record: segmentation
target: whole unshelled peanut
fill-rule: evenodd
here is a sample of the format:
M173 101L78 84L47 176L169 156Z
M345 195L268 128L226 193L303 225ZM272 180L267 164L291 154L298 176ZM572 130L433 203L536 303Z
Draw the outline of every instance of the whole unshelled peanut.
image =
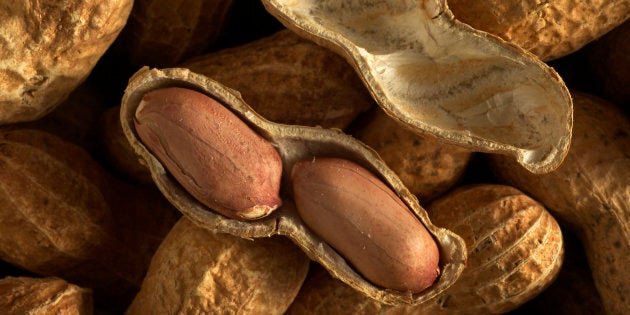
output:
M20 277L7 277L0 280L0 313L4 315L45 314L88 315L93 314L93 306L92 291L88 289L67 282L61 278L53 277L42 278Z
M278 153L272 144L259 135L229 110L215 100L201 93L188 89L174 87L155 90L145 94L136 112L134 122L137 133L142 141L157 157L188 192L202 203L225 216L235 219L257 219L267 215L280 206L282 202L279 196L282 162Z
M457 281L437 298L423 305L420 310L429 314L502 314L511 311L530 300L548 287L556 278L564 259L564 243L559 224L543 205L517 189L508 185L486 184L474 184L459 187L440 197L426 207L433 223L458 233L466 242L466 246L469 254L466 268Z
M183 59L200 54L214 44L221 34L230 15L233 0L135 0L131 13L125 27L121 32L113 47L132 65L137 66L167 67L172 66Z
M70 93L86 80L95 66L122 30L132 9L133 1L129 0L88 1L70 0L61 2L35 1L28 0L0 6L0 93L0 124L4 125L14 123L35 121L49 113L66 99Z
M483 0L479 1L451 0L447 4L457 19L475 28L498 36L508 41L520 46L538 56L541 60L548 61L560 58L576 51L605 34L625 21L630 15L630 6L626 0L592 0L584 1L562 0L549 0L545 1L535 0ZM587 21L598 21L592 23Z
M529 172L500 156L491 155L491 168L499 179L524 191L546 206L551 213L575 233L582 241L597 290L601 296L605 311L611 314L630 314L630 222L630 121L620 108L601 98L582 92L572 91L575 117L571 147L567 156L559 168L547 174L535 175Z
M366 169L351 161L337 158L314 158L297 162L293 167L291 173L294 195L298 213L305 223L309 227L343 256L367 279L377 285L405 292L419 292L432 285L439 273L439 254L437 246L425 227L396 194L379 179Z
M24 270L43 276L57 276L73 283L93 290L95 302L112 311L119 311L129 303L139 288L151 257L162 239L178 218L178 213L156 189L136 189L114 178L82 148L44 131L32 129L2 129L0 133L0 259Z
M125 313L126 315L145 314L283 314L293 300L307 275L309 263L308 257L288 239L276 236L251 240L223 233L217 233L196 225L186 217L182 217L165 238L154 256L140 291Z
M425 203L438 197L453 187L462 178L473 155L472 151L466 148L445 143L430 135L421 135L412 131L396 121L379 108L367 115L363 115L360 123L365 124L358 127L354 133L357 138L378 152L387 165L398 175L408 189L419 198L421 202Z

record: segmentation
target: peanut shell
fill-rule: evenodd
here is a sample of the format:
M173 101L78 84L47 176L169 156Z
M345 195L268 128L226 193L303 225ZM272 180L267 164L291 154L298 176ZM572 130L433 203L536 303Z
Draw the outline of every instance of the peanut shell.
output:
M501 314L513 310L533 298L549 286L557 277L564 259L564 243L561 229L551 214L539 203L515 188L503 185L479 184L461 187L450 192L431 203L427 209L433 221L453 231L465 239L469 257L466 268L456 283L441 295L423 306L425 311L432 314Z
M499 179L524 191L543 204L560 221L565 223L580 239L585 250L597 289L602 299L606 313L614 314L630 314L630 220L630 121L618 107L598 97L573 90L575 113L574 135L569 153L562 166L553 172L535 176L507 160L497 156L490 156L492 169Z
M385 164L374 151L357 140L337 130L312 127L284 125L271 122L263 118L249 107L236 91L232 90L209 78L182 68L162 69L143 68L132 77L123 97L121 109L121 121L125 135L137 154L145 161L157 186L170 202L195 224L215 232L226 233L245 238L256 238L274 235L285 235L294 242L312 259L323 265L329 272L354 288L375 299L389 304L419 303L431 298L451 285L460 274L466 257L463 242L457 235L433 225L413 194L409 192L395 174ZM172 86L183 87L199 91L215 99L232 111L260 135L272 143L279 152L285 170L290 169L296 161L315 156L325 156L349 159L377 175L396 193L418 218L436 240L440 254L440 267L442 274L431 287L419 294L410 294L376 286L361 276L335 251L306 227L297 214L291 198L290 179L287 172L283 172L281 191L283 205L267 217L254 221L244 222L227 218L202 205L182 188L140 141L133 127L133 117L143 95L152 90Z
M295 245L285 238L276 236L250 240L223 233L216 233L197 226L185 217L178 221L155 254L140 291L126 312L127 315L138 314L173 314L177 313L196 314L205 313L244 314L283 314L297 293L305 278L308 270L309 260Z
M40 130L30 129L5 129L0 132L0 258L22 269L44 276L58 276L74 283L94 290L96 302L117 311L131 300L139 288L151 257L164 236L177 219L178 212L154 189L136 189L114 179L83 149L58 137Z
M410 130L379 110L370 117L362 121L362 125L353 133L357 138L375 150L392 170L398 175L409 190L419 198L421 203L430 201L441 195L458 183L463 176L473 154L469 149L447 144L429 135L420 135Z
M448 0L448 6L453 12L457 19L477 29L491 33L520 46L536 55L541 59L547 61L562 57L578 50L590 42L600 37L622 23L630 17L630 3L626 0L589 0L585 1L563 0L542 1L538 0L520 0L516 1L488 0L473 1L457 0Z
M343 314L373 314L394 315L413 314L417 306L398 306L394 307L380 303L374 300L369 298L340 281L334 278L324 269L317 265L314 265L305 282L292 303L286 313L288 315Z
M0 125L21 122L34 121L46 115L67 98L69 94L86 79L98 61L121 31L126 22L134 2L130 0L80 1L74 0L62 1L36 1L28 0L0 6Z
M122 31L115 47L126 61L135 66L142 66L147 65L157 67L173 66L185 59L198 55L215 43L222 32L225 24L228 19L233 0L196 0L192 1L154 0L135 0L127 25Z
M547 288L537 296L528 302L508 314L511 315L524 315L544 313L555 314L588 315L602 315L606 314L600 297L594 284L584 251L580 242L572 232L561 226L565 251L565 255L562 266L555 281Z
M544 173L557 168L566 154L571 137L572 105L568 90L558 74L532 54L495 36L474 29L456 20L444 0L408 1L401 0L391 1L377 0L360 2L347 0L312 1L264 0L265 8L288 28L305 37L340 54L354 67L375 100L386 113L418 133L429 133L445 141L470 148L475 151L501 153L512 157L531 172Z
M92 291L67 282L62 279L54 277L42 278L18 277L7 277L0 280L0 313L7 315L42 314L92 315L93 311Z
M372 107L375 103L350 65L338 55L303 38L288 30L281 30L269 36L243 45L214 52L185 61L179 66L210 77L241 93L243 98L254 110L267 119L279 123L344 129L361 113Z

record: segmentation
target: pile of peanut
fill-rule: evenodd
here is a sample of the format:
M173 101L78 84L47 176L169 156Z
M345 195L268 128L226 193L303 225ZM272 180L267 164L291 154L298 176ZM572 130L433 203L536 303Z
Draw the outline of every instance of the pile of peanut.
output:
M197 0L191 1L130 0L74 1L27 1L0 10L0 314L535 314L630 314L630 57L630 5L625 1L588 1L569 11L563 1L549 1L536 7L523 0L511 6L483 0L472 6L454 0L449 4L456 18L530 51L558 73L572 96L573 121L569 152L557 169L535 175L509 156L490 151L481 152L410 128L381 108L355 69L340 54L292 31L268 11L270 1ZM158 87L136 97L144 83ZM199 80L212 85L207 90Z

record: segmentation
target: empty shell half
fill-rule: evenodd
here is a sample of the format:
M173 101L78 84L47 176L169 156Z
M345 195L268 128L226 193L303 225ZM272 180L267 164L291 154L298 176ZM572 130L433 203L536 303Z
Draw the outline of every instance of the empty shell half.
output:
M545 173L557 168L566 154L570 143L572 124L572 100L565 84L556 72L532 54L493 35L472 28L456 20L444 0L428 0L420 1L398 0L391 1L379 0L362 1L344 0L263 0L266 9L288 28L305 37L342 55L353 66L376 101L386 113L418 133L430 133L446 141L483 152L492 152L513 156L520 164L533 173Z

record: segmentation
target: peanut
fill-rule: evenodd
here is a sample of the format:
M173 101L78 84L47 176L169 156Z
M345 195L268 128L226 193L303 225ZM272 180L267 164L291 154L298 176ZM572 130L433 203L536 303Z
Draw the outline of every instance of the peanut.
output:
M144 314L281 314L286 310L301 286L308 272L309 260L291 241L279 236L250 240L227 234L213 232L196 225L183 216L167 236L154 256L140 291L126 312L127 315Z
M551 284L557 276L564 259L563 237L558 223L542 205L519 190L507 185L485 184L475 184L457 188L432 202L427 208L429 214L433 222L451 230L461 236L466 242L469 255L467 265L461 277L437 299L423 305L423 310L429 314L501 314L512 310L536 296Z
M38 120L50 112L67 98L70 93L84 81L124 27L133 5L133 0L82 1L74 0L59 2L28 0L0 6L0 71L0 125Z
M57 276L81 286L92 288L95 293L95 302L113 311L119 311L129 303L139 288L151 257L162 239L178 218L178 213L156 189L136 189L112 177L83 149L58 137L40 130L22 129L0 131L0 259L24 270L43 276Z
M265 119L251 108L243 99L237 91L224 86L220 82L183 68L151 69L144 67L131 78L122 100L120 119L124 133L134 151L147 166L156 185L169 201L192 222L196 225L218 233L225 233L248 239L282 235L286 236L305 252L308 257L320 264L333 275L356 290L380 302L393 305L403 304L420 304L429 300L452 285L461 274L465 266L466 254L464 241L455 233L432 224L426 212L397 176L379 157L374 150L340 130L278 124ZM159 89L184 86L201 92L220 102L254 130L274 145L287 171L282 173L282 195L287 197L283 206L270 216L255 221L235 220L210 210L183 188L149 149L143 144L134 127L134 117L146 93ZM341 252L336 250L315 234L314 230L308 228L296 210L291 183L291 168L296 162L314 156L321 156L345 158L360 164L383 181L408 208L402 221L410 220L421 227L420 232L428 239L432 238L439 251L439 277L431 276L435 281L427 289L415 294L378 285L366 278L344 258ZM433 274L437 273L436 266L432 266ZM363 250L359 247L354 252Z
M435 242L424 226L396 194L379 179L361 166L348 160L333 158L315 158L297 162L292 169L291 175L295 200L298 212L305 224L347 259L365 278L380 286L405 292L419 292L431 286L439 274L439 253Z
M7 277L0 280L0 313L6 315L39 314L52 314L85 315L93 314L93 310L92 291L67 282L62 279L54 277L42 278L20 277Z
M621 110L613 104L593 95L572 91L574 101L575 119L571 148L562 165L556 170L547 174L535 175L499 156L490 156L492 169L499 179L524 191L545 205L558 220L565 223L580 239L584 247L597 289L602 299L605 311L611 314L630 314L630 218L630 122Z
M256 219L266 216L282 204L279 196L282 162L275 148L226 108L213 99L193 90L180 88L163 88L146 93L136 111L134 125L141 140L157 157L188 192L205 205L228 217L236 219Z
M485 32L476 30L455 20L445 0L417 1L370 1L338 0L302 1L296 6L294 0L262 0L266 9L290 30L338 53L351 64L378 105L388 114L416 133L427 133L447 142L470 148L474 151L494 152L512 156L532 172L545 173L557 168L566 154L570 140L572 117L571 99L566 86L555 70L528 52Z
M462 147L447 144L429 135L421 135L413 132L387 115L381 110L375 110L372 115L360 122L366 124L358 127L355 133L356 137L378 152L381 157L392 170L398 175L405 185L414 194L423 202L427 202L438 197L454 186L462 178L473 155L472 151Z
M574 52L608 32L630 17L630 7L627 0L594 0L582 1L560 0L541 1L537 0L483 0L479 1L449 0L448 5L457 19L476 28L493 34L522 47L537 55L540 59L548 61L562 57ZM588 23L588 21L598 21L595 23Z
M146 65L160 67L172 66L183 59L200 54L214 44L222 33L225 24L229 19L233 0L135 0L131 13L126 26L121 33L113 48L118 51L134 66L141 66Z

